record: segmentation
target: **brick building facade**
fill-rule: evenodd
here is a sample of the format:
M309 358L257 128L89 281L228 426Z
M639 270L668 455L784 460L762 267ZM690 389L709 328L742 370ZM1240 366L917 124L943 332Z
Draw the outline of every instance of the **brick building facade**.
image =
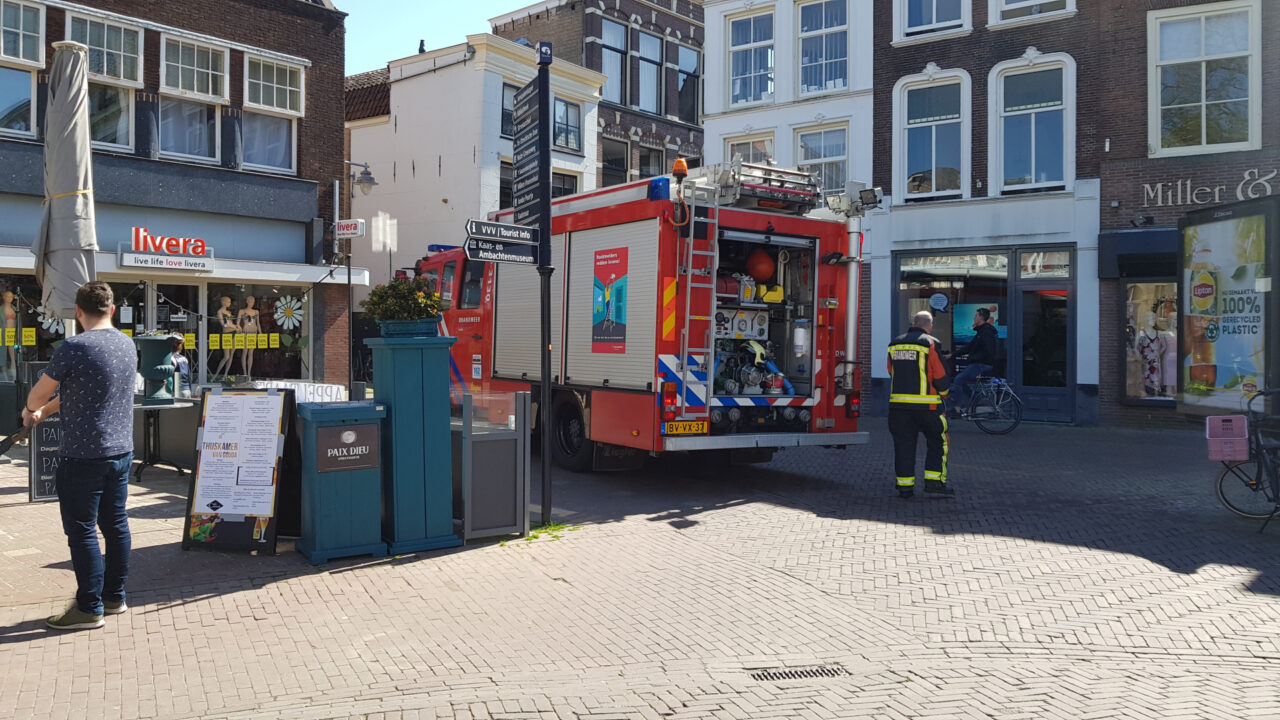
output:
M1028 419L1088 423L1098 418L1097 297L1096 262L1100 152L1098 133L1103 81L1095 38L1101 18L1093 3L1057 0L1005 9L1001 3L976 0L931 6L928 14L917 13L921 3L881 0L874 2L874 183L885 191L884 206L867 217L873 288L873 347L883 347L916 310L933 310L936 332L947 349L961 356L970 338L976 308L985 307L995 315L1002 346L993 372L1009 378L1019 390ZM885 407L887 375L873 363L873 407Z
M688 0L618 0L608 3L550 0L490 20L493 34L514 41L551 42L555 56L611 76L602 93L598 114L599 182L601 186L667 173L676 157L688 158L692 167L700 163L703 138L699 123L702 82L702 53L705 40L702 5Z
M1098 119L1097 140L1101 145L1100 337L1101 401L1104 422L1150 425L1179 425L1188 422L1177 406L1180 283L1177 274L1181 240L1176 225L1185 212L1280 193L1280 6L1266 0L1225 1L1157 0L1139 4L1110 0L1099 7L1098 63L1106 70L1106 81L1099 83L1099 98L1105 111ZM1177 133L1187 127L1183 108L1199 107L1202 99L1182 92L1180 78L1203 63L1207 76L1203 136L1189 137ZM1231 121L1213 121L1214 105L1241 108ZM1193 42L1185 31L1199 28L1201 35ZM1168 362L1150 362L1162 352Z
M346 382L345 279L331 278L327 267L334 210L333 181L342 177L344 17L329 0L197 0L185 3L109 0L85 4L60 0L14 0L5 3L4 31L27 42L0 47L0 108L0 152L7 170L0 176L0 209L11 222L0 234L0 245L29 246L43 195L42 166L48 76L58 41L70 38L88 46L89 101L100 277L116 286L122 309L114 322L128 331L163 330L188 334L188 353L198 382L216 375ZM153 236L201 237L213 251L205 273L145 269L126 253L132 228L144 228ZM0 264L0 283L25 299L40 297L32 277ZM231 311L257 310L256 320L237 333L217 319L222 296L232 298ZM54 337L42 327L24 359L43 359ZM223 336L236 339L230 351L220 346ZM31 92L22 88L30 75Z

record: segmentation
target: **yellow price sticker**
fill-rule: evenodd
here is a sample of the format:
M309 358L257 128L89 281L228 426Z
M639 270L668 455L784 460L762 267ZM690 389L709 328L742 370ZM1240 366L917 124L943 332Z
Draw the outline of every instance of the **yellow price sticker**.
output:
M257 343L258 348L263 349L268 348L268 334L264 333L259 333L257 337L258 338Z
M195 349L197 341L195 333L184 333L184 343L187 349Z
M230 350L234 348L234 341L235 335L230 333L223 333L221 337L222 337L221 345L222 349Z
M233 344L234 349L245 349L246 345L246 340L244 334L234 334L233 339L234 346Z
M4 341L7 346L12 346L16 344L17 335L16 332L16 328L6 328L4 336Z
M245 345L246 349L257 349L257 333L253 334L249 334L245 336Z
M27 346L33 346L37 344L36 331L34 327L22 328L22 345Z
M208 336L209 348L211 350L221 350L221 334L212 334Z
M133 337L133 329L129 328L125 328L121 330L125 335L129 337Z
M279 348L280 344L280 333L269 333L269 348L274 349Z

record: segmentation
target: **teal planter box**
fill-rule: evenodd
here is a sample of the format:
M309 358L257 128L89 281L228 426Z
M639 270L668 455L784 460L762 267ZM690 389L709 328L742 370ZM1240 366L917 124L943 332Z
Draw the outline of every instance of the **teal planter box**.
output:
M374 401L387 407L387 430L383 439L383 501L382 531L391 553L400 554L462 545L461 540L453 531L452 467L449 386L449 349L456 339L448 337L384 337L365 340L373 355Z
M382 500L382 440L386 406L375 402L330 402L326 403L299 403L298 408L302 444L301 515L301 537L295 547L315 565L334 558L362 555L385 556L388 551L382 536L381 512Z

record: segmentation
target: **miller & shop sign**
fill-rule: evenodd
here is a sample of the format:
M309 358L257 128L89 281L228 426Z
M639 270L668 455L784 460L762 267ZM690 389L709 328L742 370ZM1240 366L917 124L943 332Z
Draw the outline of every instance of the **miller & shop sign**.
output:
M1215 205L1258 198L1272 195L1279 170L1275 169L1265 170L1256 167L1244 171L1240 180L1227 183L1205 184L1186 178L1142 184L1142 208L1152 208L1207 205Z

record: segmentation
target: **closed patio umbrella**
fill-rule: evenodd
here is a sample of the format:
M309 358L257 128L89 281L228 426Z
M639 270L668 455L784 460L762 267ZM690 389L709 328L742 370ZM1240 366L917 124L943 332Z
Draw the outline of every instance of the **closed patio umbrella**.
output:
M41 227L32 248L37 280L42 290L42 303L47 315L54 314L64 320L74 319L75 293L81 285L96 278L95 254L98 248L96 233L92 178L87 73L87 47L75 42L57 42L49 82L44 151L44 185L45 197Z

